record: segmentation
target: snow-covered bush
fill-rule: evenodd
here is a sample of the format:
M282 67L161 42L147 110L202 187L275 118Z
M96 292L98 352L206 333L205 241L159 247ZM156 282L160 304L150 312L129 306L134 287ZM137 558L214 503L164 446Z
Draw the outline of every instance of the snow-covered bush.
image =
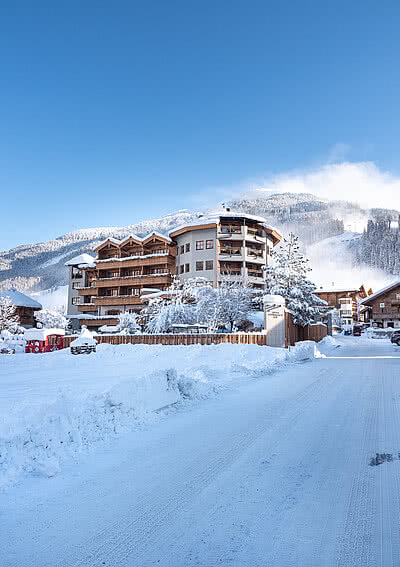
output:
M266 290L267 294L276 295L280 295L285 298L287 308L293 313L293 320L295 324L302 327L315 321L321 310L326 308L326 303L314 294L316 287L306 276L311 270L308 265L308 260L299 252L298 238L290 232L288 239L284 239L283 243L278 250L273 252L273 264L266 269Z
M140 332L140 328L137 322L137 317L136 313L131 313L127 312L119 315L119 322L116 328L116 332L122 334L136 334Z
M64 329L68 326L68 321L66 317L59 311L53 311L46 309L42 309L35 314L35 318L37 322L39 327L43 328L54 329Z
M18 330L19 322L15 307L9 297L5 296L6 297L0 297L0 331L6 330L14 333Z

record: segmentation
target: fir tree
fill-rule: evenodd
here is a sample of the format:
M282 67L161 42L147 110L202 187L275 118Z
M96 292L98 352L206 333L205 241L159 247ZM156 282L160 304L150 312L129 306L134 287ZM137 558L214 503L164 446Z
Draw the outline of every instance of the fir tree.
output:
M15 307L9 297L0 297L0 331L6 330L14 333L18 330L19 322Z
M284 296L287 308L292 312L294 323L299 326L304 326L313 322L318 315L321 307L326 304L313 293L317 287L306 277L311 270L308 265L308 260L299 251L298 237L290 233L288 239L284 239L283 243L277 250L273 252L273 264L266 269L266 292L270 294Z

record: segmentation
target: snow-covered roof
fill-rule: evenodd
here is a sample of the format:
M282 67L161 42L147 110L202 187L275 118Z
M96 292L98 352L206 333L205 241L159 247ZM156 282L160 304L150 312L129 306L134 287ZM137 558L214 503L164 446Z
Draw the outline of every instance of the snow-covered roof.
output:
M71 259L65 263L65 266L76 266L80 265L93 264L94 260L94 258L88 254L84 253Z
M380 296L398 287L400 288L400 280L396 280L398 281L393 282L387 286L379 290L361 301L361 304L367 304L371 301Z
M35 309L42 309L42 305L38 302L18 291L14 287L8 290L0 293L0 297L5 297L9 298L12 303L15 307L25 307Z
M52 328L50 329L29 329L25 331L24 335L24 339L28 341L36 340L43 341L50 335L60 335L65 336L65 329L60 329Z
M160 237L170 243L172 243L171 237L154 230L149 233L143 237L138 236L132 234L125 238L120 240L110 237L106 238L97 248L98 249L102 247L105 243L110 242L120 246L132 239L140 243L144 243L147 240L154 236Z
M351 293L360 291L360 287L351 287L347 286L349 287L332 287L322 288L316 289L314 293L344 293L351 292Z
M260 216L253 215L242 212L238 212L223 210L219 211L210 211L207 215L201 216L198 219L177 227L169 231L169 235L173 234L178 231L183 229L206 224L219 224L222 219L228 219L233 218L251 220L262 224L264 228L273 232L276 232L281 239L283 235L280 230L267 224L266 219Z

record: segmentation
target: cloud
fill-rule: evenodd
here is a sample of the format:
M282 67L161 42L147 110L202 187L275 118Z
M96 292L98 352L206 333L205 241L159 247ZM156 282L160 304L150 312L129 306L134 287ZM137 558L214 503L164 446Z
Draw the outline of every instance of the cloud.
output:
M324 199L337 200L341 199L356 202L365 207L400 208L400 179L387 172L383 172L372 162L345 162L341 163L329 163L313 170L288 172L269 177L261 182L249 182L249 192L256 192L260 197L263 192L273 193L277 192L310 193Z

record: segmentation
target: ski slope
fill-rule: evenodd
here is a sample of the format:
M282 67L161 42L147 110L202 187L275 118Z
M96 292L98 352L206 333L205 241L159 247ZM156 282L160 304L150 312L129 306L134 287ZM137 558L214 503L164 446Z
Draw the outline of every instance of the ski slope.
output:
M330 287L340 287L359 288L363 283L368 290L371 287L374 291L383 287L393 280L393 276L379 269L366 266L354 266L354 255L351 249L352 245L361 237L361 233L353 232L343 232L345 233L325 239L312 245L307 248L307 257L309 258L312 271L309 278L319 287L326 289Z
M387 342L343 337L340 348L326 350L327 357L286 366L276 372L244 381L216 397L164 413L159 420L121 437L77 463L72 462L55 478L27 478L21 486L2 495L0 541L1 567L145 567L155 565L173 567L228 565L238 567L316 567L395 566L400 564L399 518L400 510L400 385L399 381L400 351ZM393 459L371 467L370 460L378 453L390 453Z

